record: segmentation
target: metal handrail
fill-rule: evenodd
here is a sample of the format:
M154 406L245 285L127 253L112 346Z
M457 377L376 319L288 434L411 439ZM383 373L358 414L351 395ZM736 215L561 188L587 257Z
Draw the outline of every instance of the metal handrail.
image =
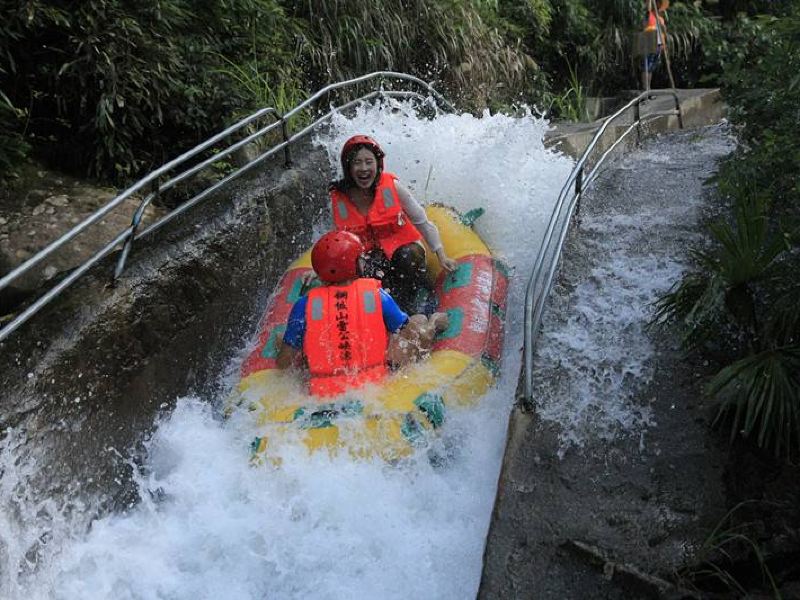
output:
M540 326L546 301L549 294L573 213L582 195L596 178L600 167L610 154L635 128L638 132L642 123L661 116L678 115L679 127L683 129L683 118L679 98L675 90L650 90L639 95L605 119L582 154L561 190L553 210L532 271L526 291L524 321L524 386L521 404L525 410L533 410L533 358L536 336ZM612 122L632 108L634 112L634 120L599 158L585 177L584 174L589 157ZM642 102L659 95L672 95L675 101L675 110L653 112L641 117L640 106ZM561 224L556 246L551 246L557 223ZM549 266L545 271L544 262L547 256L553 256ZM567 211L563 212L564 206L568 201Z
M267 151L207 189L188 200L171 212L149 226L144 230L136 235L137 240L142 237L161 227L216 191L233 179L243 174L288 146L299 139L307 135L321 123L329 119L335 114L362 101L367 101L373 98L381 96L396 97L406 97L415 95L422 99L426 98L413 92L382 91L384 92L373 92L345 104L330 111L310 124L302 130Z
M0 291L67 242L107 214L130 196L179 164L211 146L215 143L256 119L276 110L272 108L264 108L230 127L155 170L125 190L87 218L0 279Z
M110 242L7 324L0 329L0 342L6 339L25 322L103 258L111 253L122 242L123 248L114 271L114 280L122 273L133 243L166 224L222 187L250 170L278 152L284 150L286 167L291 164L290 148L292 143L307 135L322 123L343 110L378 97L410 98L415 97L425 101L433 99L435 109L454 113L454 107L428 83L412 75L387 71L379 71L348 80L328 85L283 115L271 107L264 108L250 115L153 171L118 195L81 222L0 279L0 290L8 286L76 236L109 213L135 193L150 185L152 190L141 202L134 214L130 225ZM145 208L160 194L247 144L266 135L280 126L283 140L246 164L188 200L143 230L138 231ZM428 96L409 90L374 90L329 111L298 132L289 136L289 123L291 119L332 92L375 80L396 80L417 85L427 92ZM260 129L205 160L159 184L159 178L188 160L256 120L269 114L278 120Z

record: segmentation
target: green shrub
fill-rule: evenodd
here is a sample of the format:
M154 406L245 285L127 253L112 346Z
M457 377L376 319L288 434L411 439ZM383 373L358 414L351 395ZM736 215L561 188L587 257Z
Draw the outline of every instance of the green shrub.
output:
M24 112L15 108L4 94L0 91L0 181L12 174L15 167L24 160L30 149L19 129L20 117L24 116Z
M726 64L722 81L724 95L730 106L729 118L740 127L740 135L743 145L736 157L723 171L723 177L732 182L748 182L772 195L778 209L797 214L799 189L797 180L800 173L800 138L797 134L800 123L797 99L800 94L800 32L800 8L796 8L791 14L783 18L763 17L751 22L748 29L754 33L745 40L738 40L738 49ZM740 176L744 167L747 177Z
M721 198L732 199L733 215L709 228L715 244L710 250L695 251L698 267L657 303L657 318L682 323L685 343L690 349L702 349L710 341L727 352L726 364L708 385L708 393L721 401L717 422L729 424L732 437L743 435L782 458L797 455L800 435L800 285L796 282L800 264L800 212L798 202L798 176L800 172L800 142L796 133L800 122L796 99L800 84L800 48L795 41L800 37L800 7L780 18L768 17L741 20L747 35L729 48L725 39L718 60L722 70L723 92L730 106L730 119L736 124L741 143L734 155L723 164L716 178Z
M0 28L0 84L15 106L29 107L29 127L38 153L53 165L119 182L143 173L205 138L241 115L270 104L284 110L296 104L310 90L333 81L375 70L395 69L435 81L445 92L476 109L536 96L535 88L546 80L537 73L535 62L522 50L495 2L465 2L457 0L393 2L282 0L133 0L95 0L79 3L61 0L0 1L0 9L6 18ZM536 0L546 15L547 0Z
M507 21L509 29L522 40L522 48L535 59L541 70L552 83L553 97L562 98L574 93L576 77L585 93L595 95L616 95L621 90L638 89L641 65L633 56L633 34L641 29L645 11L643 0L606 0L591 2L587 0L567 0L560 2L549 0L508 0L499 3L501 16ZM703 47L700 41L718 26L693 3L674 2L667 14L670 55L677 86L696 81L699 76L697 65L703 63ZM659 70L657 77L663 77L663 85L667 82L666 74ZM573 73L571 66L580 68Z
M770 568L765 549L760 542L759 528L757 523L742 520L744 509L756 501L751 500L738 503L728 511L698 548L694 550L691 564L681 567L677 572L678 580L681 586L697 593L698 597L703 596L750 597L757 591L752 588L759 583L764 592L769 591L773 598L782 599L775 576ZM770 597L764 593L761 597Z
M795 284L797 233L779 228L769 219L769 197L762 191L741 187L736 189L733 219L718 221L709 228L714 244L710 249L694 251L697 268L656 303L656 320L678 322L683 329L684 345L691 351L711 349L725 352L728 364L709 382L707 393L721 401L716 423L729 423L732 437L739 435L753 439L758 446L768 448L778 456L787 456L797 451L800 422L800 285Z
M518 99L535 77L536 64L517 45L515 41L505 36L505 24L499 19L495 3L448 0L435 1L417 0L401 3L387 1L363 0L317 2L312 0L297 0L289 3L293 17L306 21L307 26L303 41L303 52L307 60L309 77L315 86L377 70L391 70L407 72L438 85L445 92L474 108L484 108L490 100Z
M239 65L258 62L262 73L286 75L290 56L292 25L277 0L168 0L163 2L111 0L97 0L75 4L64 1L32 1L21 6L16 1L0 0L0 8L11 17L4 27L13 33L13 40L3 46L3 85L16 105L30 106L30 130L36 137L38 150L55 164L116 181L142 173L212 134L238 109L256 104L252 91L224 73L225 57Z
M719 61L722 56L720 46L728 43L729 36L734 30L721 24L719 20L704 12L697 3L674 2L667 11L668 25L668 39L671 64L677 88L689 88L702 86L711 87L719 85L718 79L722 70Z

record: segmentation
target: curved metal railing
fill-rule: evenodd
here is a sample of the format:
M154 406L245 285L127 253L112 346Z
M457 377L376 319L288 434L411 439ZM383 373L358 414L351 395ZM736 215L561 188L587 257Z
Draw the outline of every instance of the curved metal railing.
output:
M291 145L337 113L364 102L383 97L407 99L416 98L431 105L437 111L455 112L453 106L427 82L407 74L388 71L379 71L326 86L282 116L274 107L264 108L250 115L155 170L126 189L81 222L0 279L0 291L27 273L82 232L110 213L134 194L149 187L149 191L135 212L129 226L14 318L0 330L0 342L6 339L23 324L102 259L110 254L122 244L122 249L114 271L114 280L121 275L134 242L158 229L232 181L283 150L286 167L291 165ZM272 146L257 157L191 198L141 231L139 229L146 208L158 196L186 179L224 159L237 150L279 128L282 142ZM328 112L314 119L300 131L291 134L290 127L291 119L314 106L333 92L373 81L400 82L417 86L424 91L376 89L338 106L332 106ZM160 179L199 154L258 120L270 116L274 121L210 157L173 176L162 183Z
M650 90L639 95L604 120L576 164L561 190L551 214L546 232L542 240L526 291L524 321L524 384L523 395L520 401L524 409L533 410L533 360L536 336L540 327L547 298L549 294L571 220L582 195L596 178L600 167L614 149L634 130L638 132L642 123L662 116L677 115L680 127L684 128L679 98L675 90ZM599 141L611 124L633 109L633 120L610 146L593 162L589 171L585 174L589 160L593 155ZM640 108L642 102L662 95L671 95L675 102L675 108L667 111L652 112L642 117ZM554 243L554 232L559 227L558 235Z

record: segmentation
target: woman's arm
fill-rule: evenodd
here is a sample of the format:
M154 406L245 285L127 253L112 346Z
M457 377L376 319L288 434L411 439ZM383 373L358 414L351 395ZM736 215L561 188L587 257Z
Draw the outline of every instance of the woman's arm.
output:
M443 268L448 271L454 271L457 267L457 263L446 255L443 246L439 232L435 224L429 221L423 207L399 181L395 181L395 185L404 211L423 237L432 251L436 253L438 259Z

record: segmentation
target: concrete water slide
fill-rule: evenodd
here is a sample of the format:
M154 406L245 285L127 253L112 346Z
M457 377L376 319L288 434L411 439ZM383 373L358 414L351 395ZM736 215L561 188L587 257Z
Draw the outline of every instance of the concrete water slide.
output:
M237 347L255 330L259 307L290 260L309 244L312 232L296 218L296 206L303 204L307 215L326 210L325 188L331 177L327 155L302 142L294 148L295 166L287 169L277 162L225 189L156 233L149 243L136 249L135 257L114 287L109 285L110 260L100 264L12 336L0 343L0 431L24 431L24 443L17 452L35 457L40 475L29 483L33 494L99 498L98 511L113 510L129 505L135 498L123 454L149 432L158 414L173 407L176 398L192 393L214 399L232 348ZM684 125L696 125L720 119L718 92L682 92ZM570 153L580 153L598 124L556 127L550 141ZM487 550L488 564L483 586L485 597L495 597L497 569L495 558L504 524L502 512L495 516ZM515 410L506 466L521 448L513 432L527 416ZM667 130L678 126L671 116L650 123L649 131ZM499 487L508 485L508 466Z
M715 212L704 183L715 172L717 162L734 148L728 129L723 126L678 130L671 116L655 122L650 131L674 132L645 142L618 162L609 165L583 200L580 215L571 226L540 337L533 378L533 397L512 410L501 475L485 551L479 598L672 598L696 596L675 584L674 573L691 558L724 513L723 452L708 434L710 407L702 396L703 365L687 363L674 333L648 331L652 301L671 286L685 264L687 248L703 243L705 221ZM681 92L685 127L697 127L721 122L724 111L716 91ZM594 131L587 126L570 126L553 137L577 156Z
M289 262L311 243L311 223L327 205L326 189L331 175L327 156L307 141L315 123L323 127L335 110L325 113L333 104L345 111L357 102L380 97L418 99L428 111L453 108L426 82L405 74L378 72L328 86L253 134L261 122L247 118L150 174L107 205L115 204L132 190L160 190L199 166L200 152L217 139L230 143L227 132L243 131L247 137L203 162L219 159L229 150L255 151L256 158L246 156L240 178L233 174L194 197L175 211L176 216L135 245L133 258L117 280L111 281L119 252L104 258L26 322L10 321L0 332L0 436L15 430L22 441L16 450L21 460L37 465L26 495L99 498L98 511L126 506L134 499L125 454L151 430L158 415L173 408L178 397L194 394L213 399L232 349L240 346L257 325L259 310ZM293 114L301 117L299 131L291 130ZM343 100L335 95L342 90L352 93ZM297 219L297 206L303 206L304 219ZM252 147L263 139L273 145ZM263 109L259 113L275 115L274 109ZM6 285L14 271L0 280Z

